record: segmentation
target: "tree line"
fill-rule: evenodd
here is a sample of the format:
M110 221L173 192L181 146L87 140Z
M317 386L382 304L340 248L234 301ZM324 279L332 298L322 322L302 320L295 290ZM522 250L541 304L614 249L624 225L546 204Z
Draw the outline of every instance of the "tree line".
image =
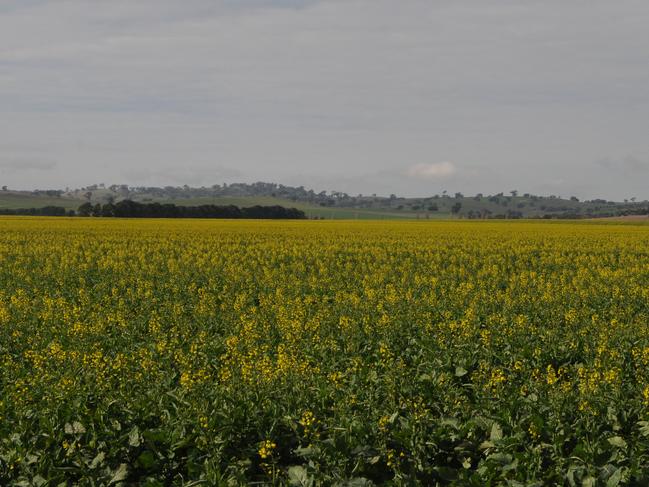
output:
M73 216L76 214L74 210L68 210L64 207L52 206L48 206L40 208L15 208L11 209L5 208L0 209L0 215L14 215L37 216Z
M234 219L305 219L306 215L303 211L293 208L287 208L280 206L265 206L239 207L232 205L223 206L213 205L187 206L177 206L173 204L147 203L141 203L127 200L115 203L99 204L84 203L76 211L56 206L48 206L40 208L0 208L0 215L49 216L113 217L124 218L211 218Z
M305 219L306 215L303 211L293 208L287 208L279 205L269 206L238 207L234 205L216 205L182 206L166 203L142 203L129 200L123 200L116 203L97 204L85 203L78 208L77 215L82 216L133 218L212 218L235 219Z

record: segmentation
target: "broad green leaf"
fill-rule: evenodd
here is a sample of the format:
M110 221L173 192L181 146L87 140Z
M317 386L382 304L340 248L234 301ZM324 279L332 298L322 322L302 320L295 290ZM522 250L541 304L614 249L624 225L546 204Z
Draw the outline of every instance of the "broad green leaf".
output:
M39 475L35 475L37 476L33 477L32 482L33 486L38 487L40 487L46 484L47 480Z
M502 465L507 465L511 463L513 458L510 454L502 453L495 453L488 456L487 459L498 463Z
M639 431L641 435L646 437L649 436L649 421L641 421L637 423L640 427Z
M608 443L612 445L613 446L620 448L625 448L627 445L626 441L621 437L619 436L615 436L607 439Z
M82 423L78 421L74 421L72 424L68 423L65 424L64 429L65 433L68 434L82 434L86 432L86 430Z
M594 487L597 485L597 481L594 477L590 476L586 476L582 481L582 487Z
M120 466L114 471L111 479L108 485L113 485L123 481L128 477L128 468L126 464L120 464Z
M490 437L490 441L494 442L502 439L503 437L503 433L502 429L498 423L494 422L491 429Z
M139 447L141 443L139 429L136 425L130 432L129 435L129 445L133 447Z
M94 469L103 464L105 457L105 453L103 452L99 452L92 461L89 467L90 469Z
M357 477L358 478L353 478L343 484L346 487L371 487L375 484L369 480L365 478Z
M155 465L155 457L152 451L147 450L138 456L137 461L144 469L149 469Z
M302 466L292 466L288 468L288 473L289 483L291 486L304 487L309 487L313 486L314 481L309 475L306 469Z
M607 487L617 487L620 483L622 479L623 475L623 469L619 468L615 470L615 472L607 479L606 486Z

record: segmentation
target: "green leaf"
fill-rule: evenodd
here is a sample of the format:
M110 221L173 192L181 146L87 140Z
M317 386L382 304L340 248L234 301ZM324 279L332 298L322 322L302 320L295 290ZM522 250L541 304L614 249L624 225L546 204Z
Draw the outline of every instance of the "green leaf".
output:
M140 434L143 438L152 442L164 442L166 438L165 432L158 430L146 430Z
M435 468L435 470L440 477L444 480L448 482L454 482L457 478L458 472L453 468L440 466Z
M89 467L90 469L94 469L103 464L105 457L105 453L103 452L99 452L92 461Z
M595 478L591 476L588 476L582 480L582 487L595 487L596 485L596 480Z
M136 425L130 432L129 435L129 445L133 447L137 447L141 445L139 429Z
M289 483L291 486L306 487L312 487L314 482L312 478L308 474L307 470L302 466L293 466L288 468Z
M494 422L491 429L490 437L490 441L494 442L502 439L503 437L503 433L502 429L498 423Z
M304 458L308 458L312 456L317 453L317 449L312 446L307 446L309 447L300 447L294 450L295 454Z
M453 418L445 418L440 421L440 425L445 426L450 426L454 428L455 429L459 429L459 422L457 419Z
M144 452L138 456L137 461L143 468L148 469L149 469L155 465L155 458L152 451L146 451Z
M39 475L37 475L32 479L32 483L35 487L39 487L47 483L46 479L45 479Z
M484 441L479 445L479 449L481 450L485 450L490 448L494 448L495 446L495 444L491 441Z
M355 478L353 478L343 484L346 487L370 487L374 485L371 481L365 478L359 477Z
M566 474L566 478L568 481L568 485L571 487L576 487L577 484L575 478L575 472L578 472L583 468L580 466L571 465L568 469Z
M468 371L464 368L461 366L457 366L455 369L455 375L458 377L462 377L468 373Z
M616 469L614 473L609 477L606 483L606 487L617 487L620 483L622 479L623 473L623 469L619 468L620 469Z
M613 446L620 448L625 448L627 445L626 441L621 437L619 436L615 436L607 439L608 442Z
M74 421L72 424L68 423L65 424L64 429L64 430L66 434L82 434L86 432L86 429L83 424L78 421Z
M488 456L487 459L503 465L503 466L508 465L512 462L513 458L511 455L503 453L495 453Z
M637 423L640 427L640 434L645 437L649 436L649 421L641 421Z
M507 465L503 466L503 472L514 470L518 467L518 459L514 459L512 462Z
M117 470L114 471L111 479L108 485L113 485L123 481L124 480L128 477L128 468L126 464L120 464L120 465Z
M25 464L30 465L31 465L38 462L39 458L37 455L31 454L27 454L25 457Z

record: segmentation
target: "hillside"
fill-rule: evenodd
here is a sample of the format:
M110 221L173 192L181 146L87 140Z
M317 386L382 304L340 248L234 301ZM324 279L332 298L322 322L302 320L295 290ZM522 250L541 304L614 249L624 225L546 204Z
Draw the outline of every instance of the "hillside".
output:
M0 208L41 208L47 206L59 206L68 209L76 209L85 202L98 203L114 202L126 199L144 203L153 202L169 202L180 206L217 205L233 205L241 207L278 205L302 210L310 218L335 219L439 219L460 218L464 219L573 218L606 218L649 214L649 202L624 201L616 202L599 199L580 201L576 197L540 196L513 191L508 194L466 196L460 193L449 195L444 193L422 198L400 197L396 195L384 196L350 195L339 191L317 192L300 187L285 186L280 184L262 182L251 184L243 183L194 188L188 186L178 187L135 187L124 185L96 185L64 192L56 190L23 192L5 190L0 192Z
M70 196L56 195L56 191L47 192L0 191L0 209L38 208L50 206L58 206L63 208L76 210L84 201Z

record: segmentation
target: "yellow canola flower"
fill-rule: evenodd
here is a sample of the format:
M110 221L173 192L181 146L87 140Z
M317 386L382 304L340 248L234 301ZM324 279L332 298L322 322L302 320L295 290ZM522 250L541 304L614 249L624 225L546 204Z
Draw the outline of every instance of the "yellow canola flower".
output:
M272 455L274 450L276 449L277 445L276 443L270 440L264 440L260 445L258 451L260 458L264 460L270 458Z

